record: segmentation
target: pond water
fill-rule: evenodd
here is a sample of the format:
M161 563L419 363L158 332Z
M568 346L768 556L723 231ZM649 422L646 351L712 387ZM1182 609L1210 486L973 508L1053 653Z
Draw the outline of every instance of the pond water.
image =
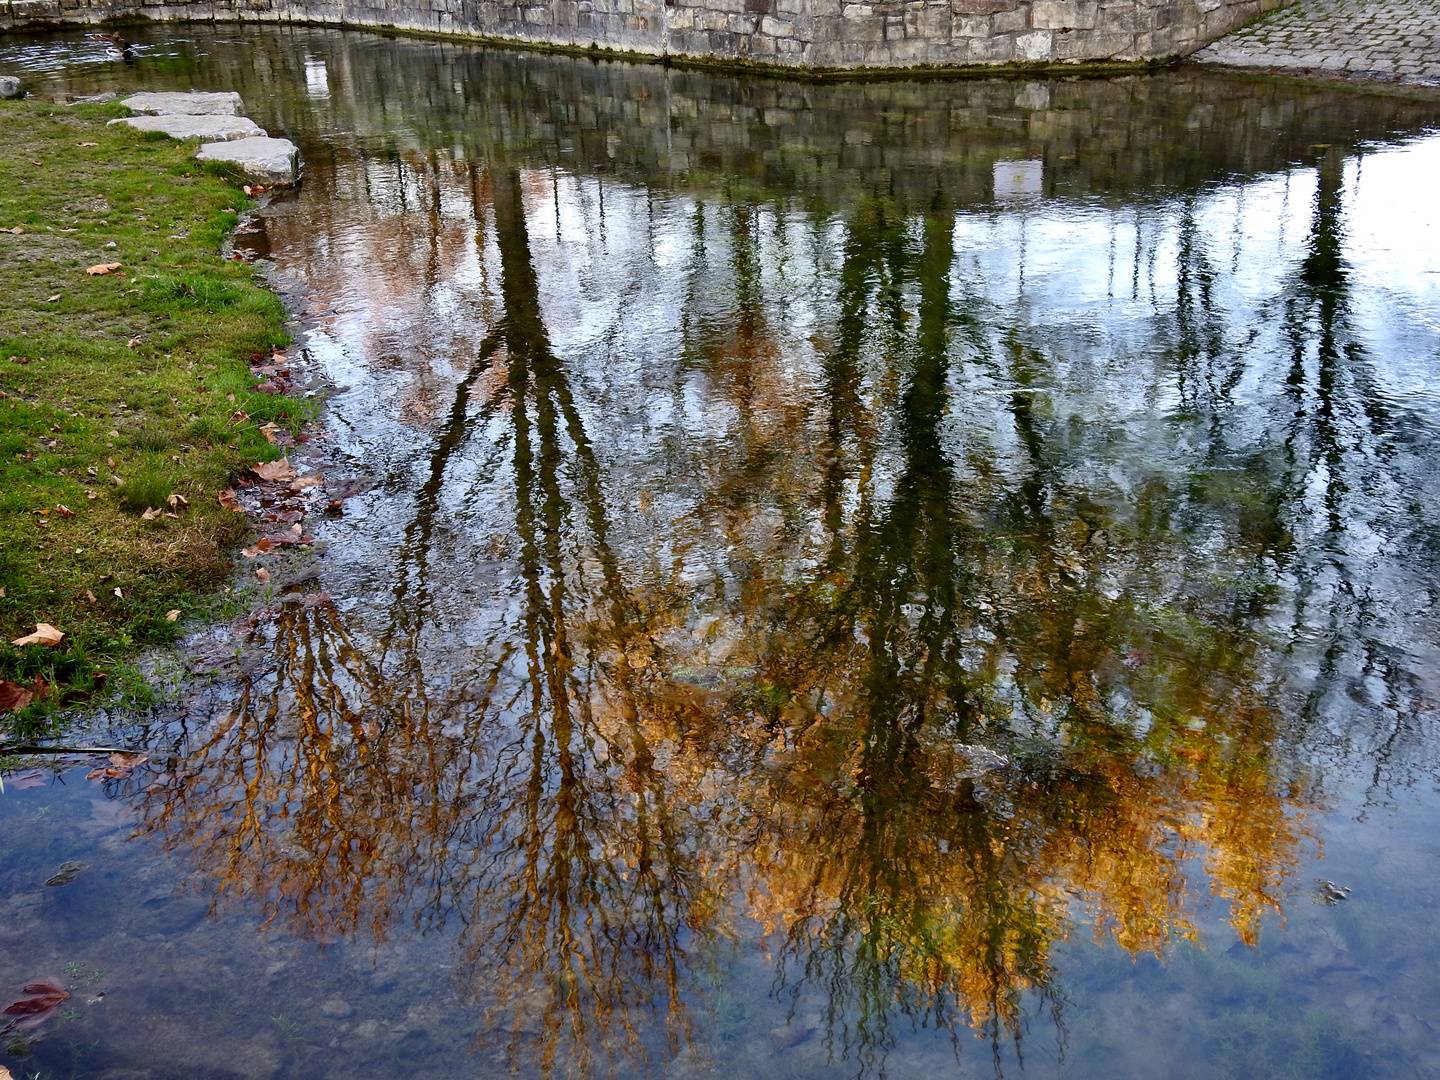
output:
M0 983L63 978L75 1006L7 1065L17 1078L628 1076L1422 1077L1440 1075L1440 632L1435 611L1440 542L1440 102L1184 69L1105 80L792 83L309 28L160 26L136 31L138 62L113 64L77 33L0 40L0 56L44 94L170 88L239 89L253 119L302 146L304 183L268 205L248 245L309 308L300 347L337 390L324 415L326 472L369 484L340 517L306 523L321 542L314 559L274 564L277 595L263 616L198 634L192 648L216 672L130 732L156 751L136 776L94 786L77 771L0 797ZM43 885L66 862L85 864L67 884Z

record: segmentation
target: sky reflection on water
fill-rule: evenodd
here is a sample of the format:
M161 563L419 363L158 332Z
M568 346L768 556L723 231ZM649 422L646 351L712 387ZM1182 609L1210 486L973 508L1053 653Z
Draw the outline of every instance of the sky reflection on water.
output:
M1097 82L872 84L827 89L305 30L253 35L254 56L226 62L198 30L165 78L244 92L255 116L303 142L305 184L265 212L262 252L312 300L307 346L340 385L328 422L345 467L376 480L344 519L316 529L330 547L271 615L239 629L249 660L181 703L181 753L124 796L151 851L156 875L186 874L216 915L182 930L194 957L247 953L257 921L288 959L215 1016L178 1003L164 977L138 980L153 1009L190 1011L192 1035L165 1040L153 1075L228 1075L193 1043L260 1028L249 1070L275 1076L639 1072L797 1076L1021 1073L1098 1076L1409 1076L1436 1069L1433 805L1437 211L1396 218L1437 167L1434 104L1188 72ZM334 1042L264 1021L275 998L295 998ZM1355 888L1349 901L1316 902L1320 874ZM94 88L96 76L47 68L53 87ZM337 604L303 606L318 580ZM354 1014L316 1013L335 994ZM122 1048L123 1028L87 1018Z

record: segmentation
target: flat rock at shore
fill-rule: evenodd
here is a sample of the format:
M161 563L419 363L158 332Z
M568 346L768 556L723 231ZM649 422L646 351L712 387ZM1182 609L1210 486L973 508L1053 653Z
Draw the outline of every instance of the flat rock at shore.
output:
M121 103L135 113L144 115L239 116L242 111L242 100L237 92L140 92L123 99Z
M250 178L267 184L290 184L295 182L298 150L295 144L286 139L258 137L203 144L196 156L198 160L227 162L235 165Z
M16 98L22 96L23 88L21 80L14 76L0 76L0 99Z
M111 121L111 125L122 124L145 132L160 132L177 139L197 138L213 142L250 139L265 136L265 131L247 117L215 115L160 115L128 117Z

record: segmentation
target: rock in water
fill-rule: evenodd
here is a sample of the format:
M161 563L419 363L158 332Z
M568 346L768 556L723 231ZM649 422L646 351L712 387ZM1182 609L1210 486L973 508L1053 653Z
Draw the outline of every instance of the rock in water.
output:
M296 182L298 149L290 140L273 138L244 138L234 141L203 144L197 155L198 160L227 162L235 165L249 178L268 184L290 184Z
M124 118L110 121L111 125L123 125L147 132L161 132L175 139L185 139L196 138L213 142L265 137L265 131L248 118L214 115L147 115Z
M242 111L242 102L239 94L234 92L193 92L189 93L171 92L140 92L124 99L121 103L135 113L144 115L239 116Z
M0 99L20 98L23 94L23 88L20 78L13 76L0 76Z

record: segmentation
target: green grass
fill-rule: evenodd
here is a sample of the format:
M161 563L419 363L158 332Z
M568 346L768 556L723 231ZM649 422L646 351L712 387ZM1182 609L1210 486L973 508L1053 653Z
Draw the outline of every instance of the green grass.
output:
M253 392L247 360L286 342L281 304L244 264L223 259L219 250L245 198L232 177L194 163L192 147L106 125L124 110L102 105L68 107L24 101L0 103L0 229L0 251L0 552L0 676L26 682L39 673L71 698L93 692L138 646L171 640L180 625L165 613L201 611L227 568L226 552L245 530L243 518L220 507L215 497L240 467L279 456L256 428L269 419L292 427L310 412L292 400ZM0 717L0 735L31 737L44 731L62 695L43 705ZM70 635L58 650L8 645L43 620ZM146 507L162 509L172 493L190 500L178 518L142 519ZM87 275L91 265L119 262L118 272Z

